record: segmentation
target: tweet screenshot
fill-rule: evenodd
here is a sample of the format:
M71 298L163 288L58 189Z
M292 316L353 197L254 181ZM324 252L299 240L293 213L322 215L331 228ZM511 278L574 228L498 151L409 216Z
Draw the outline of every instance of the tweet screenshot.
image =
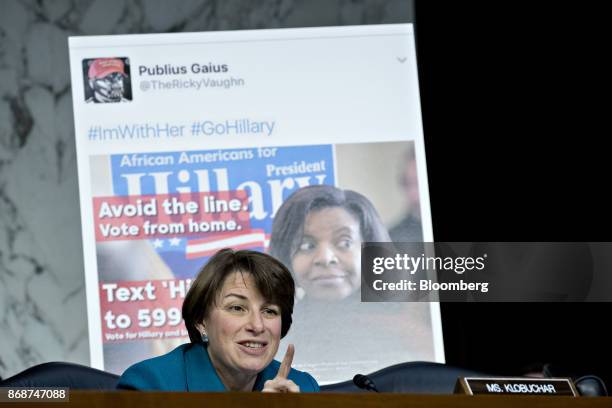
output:
M308 371L322 384L348 380L357 372L368 372L410 360L444 362L439 306L434 302L363 303L361 297L361 249L364 242L433 242L413 25L407 24L190 33L73 37L69 38L70 62L77 153L91 365L120 375L130 364L168 352L189 339L180 308L194 278L212 255L223 248L248 249L269 253L288 266L297 287L292 325L279 347L277 359L281 359L289 343L295 344L294 368Z

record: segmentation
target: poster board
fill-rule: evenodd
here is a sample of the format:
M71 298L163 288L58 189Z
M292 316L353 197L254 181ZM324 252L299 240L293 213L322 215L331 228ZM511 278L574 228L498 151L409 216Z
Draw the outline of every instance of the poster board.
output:
M195 274L215 251L227 246L269 251L274 220L279 209L298 189L312 185L326 185L359 193L371 203L387 231L398 240L433 240L421 119L414 35L412 24L197 33L74 37L69 40L91 358L92 366L117 373L140 360L165 353L188 340L180 315L181 302ZM357 372L370 372L396 363L413 360L444 361L439 306L434 303L361 304L357 288L344 281L349 290L337 299L319 301L308 279L309 269L300 273L292 257L289 262L299 289L291 329L278 351L282 354L288 341L296 344L295 368L309 371L321 384L346 380ZM346 276L359 275L358 262L347 263ZM353 246L366 238L361 224Z

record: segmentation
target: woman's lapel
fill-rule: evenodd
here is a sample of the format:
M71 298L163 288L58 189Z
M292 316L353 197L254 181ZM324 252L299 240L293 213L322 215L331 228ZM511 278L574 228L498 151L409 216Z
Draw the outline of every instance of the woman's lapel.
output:
M185 365L185 372L188 391L213 392L222 392L227 390L218 376L211 362L206 349L203 344L192 344L187 350L184 355Z

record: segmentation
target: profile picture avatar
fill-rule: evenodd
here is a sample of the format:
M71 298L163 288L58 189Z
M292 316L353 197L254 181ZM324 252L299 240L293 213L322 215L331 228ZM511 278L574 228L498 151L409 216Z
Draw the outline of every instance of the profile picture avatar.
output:
M132 95L130 75L130 67L128 58L97 58L83 60L83 72L85 95L85 102L90 103L104 103L127 102L132 100Z

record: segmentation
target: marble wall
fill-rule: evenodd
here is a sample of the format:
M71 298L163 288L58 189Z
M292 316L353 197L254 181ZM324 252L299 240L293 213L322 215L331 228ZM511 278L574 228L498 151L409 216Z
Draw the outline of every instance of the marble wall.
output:
M407 0L256 0L175 0L1 0L0 5L0 377L5 378L33 365L48 361L66 361L89 364L88 339L72 106L68 62L67 36L82 35L221 30L410 22L414 19L412 2Z

